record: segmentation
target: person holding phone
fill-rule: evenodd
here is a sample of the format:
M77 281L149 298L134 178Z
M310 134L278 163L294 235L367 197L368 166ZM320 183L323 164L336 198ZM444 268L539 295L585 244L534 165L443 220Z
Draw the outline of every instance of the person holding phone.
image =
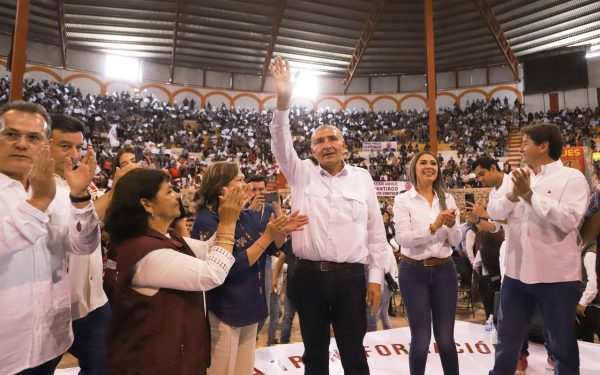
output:
M400 292L405 305L411 333L409 367L411 375L424 375L431 336L431 326L438 346L443 369L445 375L459 375L459 369L457 353L454 338L454 327L457 298L457 275L455 266L452 260L452 248L461 242L462 234L459 228L459 213L454 199L446 190L436 155L425 150L414 155L409 168L409 177L414 188L403 194L396 195L394 203L394 219L396 231L396 240L403 250L400 256L399 273Z

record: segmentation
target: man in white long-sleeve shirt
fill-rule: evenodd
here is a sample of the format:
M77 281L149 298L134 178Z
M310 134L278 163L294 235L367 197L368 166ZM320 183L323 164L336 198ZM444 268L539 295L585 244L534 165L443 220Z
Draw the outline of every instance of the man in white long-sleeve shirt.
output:
M556 359L556 374L579 374L579 355L575 332L576 306L578 302L581 271L580 247L578 243L578 229L586 208L589 191L588 183L580 171L563 166L560 160L563 144L561 131L557 126L550 124L539 124L524 128L521 150L524 162L530 167L513 170L509 183L503 183L496 196L489 200L488 212L493 220L507 220L506 240L507 244L506 271L501 291L501 300L498 324L499 338L494 367L490 374L506 375L515 373L520 350L536 305L540 308L549 335L547 345Z
M310 216L306 230L292 234L293 252L299 258L293 280L290 297L298 312L305 349L303 359L306 374L325 375L329 373L329 356L330 326L332 324L345 374L350 375L367 375L369 371L363 345L363 340L367 326L365 311L366 307L365 301L372 306L372 314L376 311L380 301L383 266L388 245L373 182L367 171L347 165L342 161L347 149L339 129L327 124L316 129L311 138L311 150L320 165L315 165L309 160L301 160L294 149L288 116L292 91L289 63L276 57L271 69L277 91L277 105L270 128L272 151L292 190L291 199L292 210L300 210ZM369 286L365 287L364 268L369 264Z
M90 200L82 201L95 168L93 150L89 149L84 161L77 171L72 171L72 164L65 163L67 186L57 186L54 177L54 163L47 148L46 132L51 123L48 115L42 107L33 103L14 102L0 108L0 299L2 306L0 317L0 374L52 374L58 357L68 349L72 342L70 298L65 253L88 254L94 251L100 242L99 222ZM69 189L70 193L63 194L60 189Z
M104 375L108 373L106 349L107 345L108 330L111 314L110 306L103 288L102 277L103 268L101 248L100 243L96 249L91 255L83 255L67 254L71 301L71 313L73 321L74 342L68 351L79 360L80 375ZM63 115L52 115L51 137L49 149L54 160L57 185L65 187L61 191L68 196L68 185L65 179L65 161L68 157L75 166L80 162L84 141L83 130L84 124L79 120L71 116ZM99 218L103 217L103 210L94 204Z

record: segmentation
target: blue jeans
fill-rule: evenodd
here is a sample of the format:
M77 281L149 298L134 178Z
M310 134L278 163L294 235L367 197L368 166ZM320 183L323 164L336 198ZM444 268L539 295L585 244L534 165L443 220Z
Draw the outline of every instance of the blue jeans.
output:
M442 364L445 375L459 375L459 369L457 352L454 339L454 329L457 298L457 275L453 261L434 267L430 267L401 260L399 268L399 282L401 295L404 302L411 334L411 338L409 358L410 375L424 375L428 352L431 340L431 329L432 325Z
M268 330L268 334L267 345L271 345L275 344L277 327L280 314L280 294L272 292L270 294L270 309Z
M518 280L505 276L501 291L501 300L498 321L498 344L496 348L494 369L490 371L490 375L513 375L517 366L518 358L537 304L543 317L547 348L556 359L555 374L562 375L579 374L579 354L575 331L576 315L580 284L578 281L568 282L525 284Z
M377 331L377 323L380 318L381 320L383 329L386 330L392 328L391 322L389 317L388 310L392 293L391 289L384 282L383 289L381 296L380 305L378 309L374 315L371 315L371 307L367 305L367 332Z
M281 331L280 344L288 344L290 341L291 332L294 318L296 313L296 309L294 307L291 303L287 292L284 298L284 314L282 320L281 327Z

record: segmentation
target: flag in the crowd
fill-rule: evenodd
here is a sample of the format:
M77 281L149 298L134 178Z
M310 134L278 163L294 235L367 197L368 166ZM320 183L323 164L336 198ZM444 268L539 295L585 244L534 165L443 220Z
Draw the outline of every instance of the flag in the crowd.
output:
M111 147L118 147L120 144L119 140L117 138L117 124L112 124L111 128L108 135L109 136L109 140Z

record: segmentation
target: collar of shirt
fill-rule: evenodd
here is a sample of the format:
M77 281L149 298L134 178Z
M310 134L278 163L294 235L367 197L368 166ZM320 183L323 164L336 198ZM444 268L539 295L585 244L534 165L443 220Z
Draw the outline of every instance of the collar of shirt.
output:
M334 176L325 170L319 165L320 171L319 171L321 176L326 177L337 177L348 176L350 172L350 169L346 163L344 163L344 166L341 172Z
M407 194L409 194L410 198L413 199L419 198L426 202L429 206L429 202L427 202L425 198L417 192L416 188L413 186L414 187L409 190L408 190ZM432 207L434 206L437 201L438 203L439 198L438 197L437 192L434 191L434 195L433 200L431 206Z
M552 173L557 171L563 166L562 161L558 160L541 166L541 172L537 175L540 176L544 176L548 174L552 174Z
M12 185L16 185L17 184L23 186L21 181L16 180L8 176L3 173L0 173L0 190L1 190L8 187Z

